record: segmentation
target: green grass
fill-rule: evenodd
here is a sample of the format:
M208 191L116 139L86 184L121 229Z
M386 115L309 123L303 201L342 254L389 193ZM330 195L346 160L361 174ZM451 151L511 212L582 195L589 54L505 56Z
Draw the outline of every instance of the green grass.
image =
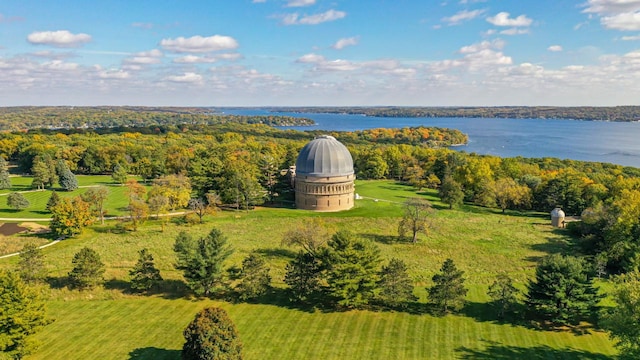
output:
M483 359L533 358L602 359L615 353L611 342L604 333L588 329L582 334L570 330L552 331L535 330L530 326L493 322L485 290L498 272L506 272L515 279L520 289L532 275L537 259L552 252L575 252L574 242L564 231L551 229L548 218L536 214L500 213L491 209L466 206L457 210L438 210L434 216L434 227L427 238L423 234L417 244L396 242L397 223L402 211L401 202L408 197L423 196L431 200L437 208L442 207L432 190L418 195L410 188L386 180L357 183L357 193L370 199L358 200L353 210L339 213L316 213L283 208L271 209L263 208L249 212L224 212L208 217L206 224L189 227L172 223L161 233L159 223L150 220L137 233L117 233L113 223L102 226L96 225L77 238L69 239L44 250L50 275L62 279L71 268L71 257L83 246L95 248L107 265L106 287L84 293L57 287L49 291L48 307L54 322L36 336L43 344L32 359L127 359L178 359L183 340L181 332L199 309L209 305L223 306L238 327L247 359L450 359L454 358ZM409 312L372 311L323 312L302 310L290 306L282 293L284 267L296 250L279 246L282 236L289 228L303 225L318 217L331 230L348 229L377 243L384 261L397 256L407 263L420 300ZM221 229L235 250L227 265L239 264L245 255L255 250L265 256L270 267L277 295L263 303L249 304L182 298L181 275L172 268L175 258L171 248L179 231L187 231L197 236L206 234L213 226ZM431 278L446 258L451 258L466 272L469 307L462 314L437 317L424 313L425 287L431 285ZM137 259L137 251L143 247L149 247L166 282L161 293L153 296L134 296L126 292L129 271ZM15 266L16 258L0 260L0 267Z

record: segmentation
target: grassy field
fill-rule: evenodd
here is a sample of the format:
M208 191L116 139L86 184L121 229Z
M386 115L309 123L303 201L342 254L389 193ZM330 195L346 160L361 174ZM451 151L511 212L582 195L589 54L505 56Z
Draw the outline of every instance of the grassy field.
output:
M493 311L487 304L486 290L496 274L503 271L512 276L521 288L532 275L537 259L550 253L574 251L574 241L561 230L552 229L546 214L500 213L491 209L465 207L455 210L438 210L434 216L434 227L428 237L422 235L418 244L396 242L397 223L402 211L400 203L410 196L422 196L431 200L436 208L444 208L431 190L417 195L411 188L386 181L357 183L357 192L364 197L353 210L333 214L278 208L263 208L248 212L223 212L207 218L207 223L190 227L171 222L164 233L158 223L150 221L137 233L118 233L114 224L96 225L77 238L67 240L44 250L53 285L49 292L48 308L54 322L37 335L43 346L30 359L178 359L183 341L182 331L198 310L206 306L215 305L225 308L238 327L247 359L552 359L604 359L616 353L605 333L589 328L547 331L536 329L525 323L501 323L493 319ZM346 229L377 243L385 260L396 256L405 260L416 285L415 292L421 299L405 312L365 311L329 312L291 306L283 293L284 266L292 257L297 249L281 247L280 242L288 228L305 224L317 218L331 230ZM186 298L180 274L173 269L175 258L171 248L179 231L187 231L197 236L205 234L213 227L221 228L235 250L227 265L238 264L245 255L255 250L265 256L270 266L275 288L273 296L251 304ZM468 289L468 304L460 314L437 317L427 313L425 287L446 258L452 258L465 273ZM107 267L105 288L80 293L60 285L71 266L71 258L82 246L90 246L100 254ZM165 280L160 292L150 296L131 295L127 292L128 272L137 259L137 251L144 246L150 249ZM16 258L0 260L0 267L15 267Z

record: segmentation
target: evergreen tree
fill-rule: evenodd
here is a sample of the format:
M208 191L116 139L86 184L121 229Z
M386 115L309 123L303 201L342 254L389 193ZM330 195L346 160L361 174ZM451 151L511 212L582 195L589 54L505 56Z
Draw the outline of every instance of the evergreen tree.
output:
M464 197L464 193L461 185L453 179L450 175L446 175L443 180L441 184L439 189L438 194L442 202L449 205L449 209L451 209L455 206L462 205Z
M11 188L11 183L9 175L8 166L8 165L4 157L0 156L0 189L7 189Z
M328 248L323 255L323 261L328 268L327 273L327 278L330 294L338 300L338 304L346 307L357 308L368 304L374 295L374 291L377 287L379 259L379 248L367 241L356 239L350 232L340 231L334 235L328 243Z
M640 359L640 273L638 270L622 275L616 277L614 281L616 285L612 295L616 305L603 314L602 325L609 332L611 337L616 341L616 346L620 351L622 358L629 359Z
M322 269L321 263L316 256L309 252L300 251L293 260L291 260L285 267L286 273L283 281L289 286L291 296L291 300L304 302L312 295L320 290L320 277Z
M54 186L58 181L58 177L56 171L56 165L55 163L48 154L42 154L36 156L33 161L31 172L33 177L32 187L36 188L41 189Z
M41 281L46 277L46 270L44 262L44 257L42 252L34 242L30 242L25 244L20 253L20 260L18 266L20 276L25 283L33 283Z
M16 210L20 210L28 208L30 205L30 203L22 193L15 192L11 192L7 197L7 206L8 206Z
M51 212L54 207L58 205L60 201L60 197L58 193L56 191L52 191L51 195L48 201L45 209Z
M518 290L513 285L512 279L507 274L500 274L490 286L487 293L497 307L499 318L503 318L505 314L517 301Z
M20 359L34 351L37 347L37 342L32 339L32 335L38 332L41 328L49 323L46 314L45 305L38 292L24 283L16 273L0 269L0 358Z
M458 310L462 308L464 304L464 299L468 291L464 286L463 271L457 269L452 259L447 259L443 264L439 272L432 277L434 284L431 288L427 288L429 301L436 307L439 312L443 313L447 313L451 310Z
M145 247L139 251L139 257L137 262L134 267L129 273L131 277L131 290L142 292L150 290L162 280L159 270L155 267L153 255Z
M270 288L271 277L269 274L269 270L263 258L254 253L251 253L243 260L240 275L240 283L237 285L236 290L238 292L240 300L244 301L262 296L268 292Z
M84 247L78 252L74 256L72 260L73 269L68 274L70 285L75 288L84 289L92 288L102 283L105 270L104 265L96 251L88 247Z
M195 240L189 235L183 232L179 234L174 245L174 251L177 256L176 269L183 271L183 275L187 282L188 287L197 295L203 295L208 296L214 288L222 282L223 272L223 262L231 255L232 251L225 236L218 229L214 229L205 237Z
M115 183L122 185L126 183L128 175L126 170L125 167L118 163L114 166L112 174L112 178Z
M59 159L57 163L56 169L59 179L59 185L66 191L70 191L74 190L78 188L78 182L76 176L72 173L67 164L63 159Z
M197 313L194 319L183 332L185 340L182 351L182 360L240 360L243 358L242 353L242 344L239 338L235 326L224 310L220 308L211 307L204 309Z
M400 259L392 258L388 265L382 267L378 284L380 290L379 299L386 305L393 307L405 305L408 302L417 300L417 298L413 293L414 287L413 282L408 274L406 264Z
M528 293L526 297L526 303L530 309L539 315L542 319L559 324L574 324L588 317L596 312L599 297L591 279L588 275L583 259L555 254L544 258L537 267L535 280L530 281L528 285Z

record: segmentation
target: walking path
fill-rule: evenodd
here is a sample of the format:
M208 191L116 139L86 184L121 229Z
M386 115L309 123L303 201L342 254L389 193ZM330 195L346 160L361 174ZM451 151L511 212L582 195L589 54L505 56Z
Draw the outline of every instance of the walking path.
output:
M42 249L56 244L60 242L60 240L56 240L52 242L41 246L40 245L39 249ZM17 253L13 253L1 256L0 255L0 259L16 256L20 254L18 251Z

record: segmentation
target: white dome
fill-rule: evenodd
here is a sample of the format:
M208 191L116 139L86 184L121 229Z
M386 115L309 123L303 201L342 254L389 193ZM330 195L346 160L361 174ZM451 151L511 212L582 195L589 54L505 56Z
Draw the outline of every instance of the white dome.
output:
M550 212L552 218L564 218L565 216L565 215L564 211L560 208L556 208Z

